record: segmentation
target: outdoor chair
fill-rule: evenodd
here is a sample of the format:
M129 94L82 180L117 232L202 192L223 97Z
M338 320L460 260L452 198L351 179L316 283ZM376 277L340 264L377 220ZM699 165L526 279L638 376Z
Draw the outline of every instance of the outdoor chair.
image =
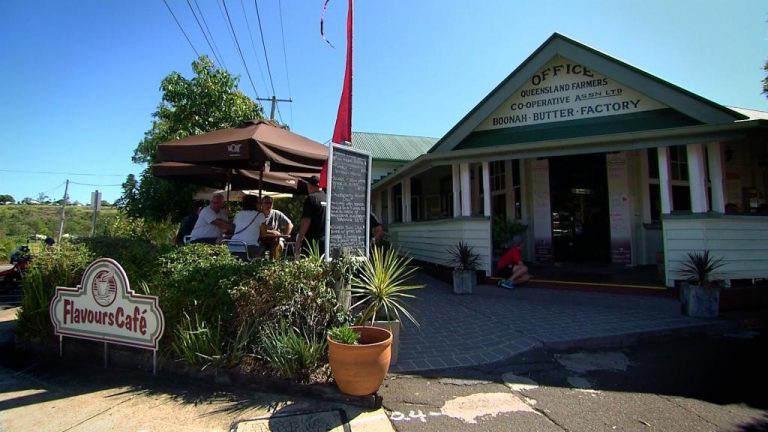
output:
M244 241L238 240L222 240L222 244L226 244L231 254L235 255L244 260L250 262L259 258L260 258L259 254L251 254L249 250L248 246Z

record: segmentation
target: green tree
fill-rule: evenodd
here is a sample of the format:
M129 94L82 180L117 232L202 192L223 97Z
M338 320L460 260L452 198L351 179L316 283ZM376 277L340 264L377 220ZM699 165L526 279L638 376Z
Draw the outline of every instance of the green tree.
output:
M0 194L0 203L4 202L15 203L15 199L11 195L7 194Z
M768 75L762 80L763 88L763 94L767 94L765 95L768 96ZM768 73L768 61L765 62L763 70L767 72L765 73Z
M239 78L222 69L216 67L207 56L201 56L192 63L193 78L187 79L177 72L172 72L162 80L160 88L163 94L161 101L153 115L152 125L136 148L132 160L136 163L151 164L155 162L158 144L169 141L241 124L245 120L263 118L263 107L237 89ZM116 204L130 216L159 220L169 217L175 220L180 219L188 208L197 187L185 183L155 178L148 167L137 178L131 174L123 184L123 194Z

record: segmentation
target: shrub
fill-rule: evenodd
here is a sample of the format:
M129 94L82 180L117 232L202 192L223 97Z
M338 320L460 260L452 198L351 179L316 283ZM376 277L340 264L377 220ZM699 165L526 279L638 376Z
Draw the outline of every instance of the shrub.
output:
M148 280L157 271L159 263L158 256L162 253L170 250L168 246L160 247L143 238L117 237L110 237L101 236L92 238L82 238L74 241L74 243L80 243L88 247L97 258L101 257L114 259L123 267L134 290L139 286L140 282Z
M72 244L64 242L54 248L46 248L34 257L22 281L23 296L22 301L22 308L18 316L17 331L20 335L36 340L46 339L52 335L52 328L49 316L49 305L54 295L56 286L69 287L76 287L80 282L85 269L94 259L93 255L83 244Z
M177 230L178 224L174 222L169 218L165 220L157 222L138 218L132 218L121 211L105 220L103 229L101 233L105 237L110 237L139 239L148 241L158 245L169 245L173 244Z
M216 321L214 326L210 326L205 320L201 321L199 317L195 314L193 320L187 312L183 312L183 316L178 326L176 326L173 342L171 344L173 351L182 358L189 364L194 365L202 364L206 366L213 363L220 363L225 351L225 341L222 331L220 318Z
M498 249L509 247L508 243L515 235L522 234L527 230L527 226L515 220L509 220L497 217L492 220L492 231L493 247Z
M200 320L209 323L216 322L221 317L229 320L235 309L231 291L241 284L253 279L258 271L259 265L249 265L232 256L224 245L191 244L183 247L175 248L159 256L157 270L149 285L151 289L158 297L167 323L180 323L184 312L190 313L194 312ZM234 329L233 325L224 329L228 331Z
M330 263L317 260L303 259L295 261L266 261L262 265L256 278L240 285L236 290L237 317L241 322L253 319L261 319L266 322L275 323L282 321L306 334L324 338L325 328L348 321L348 315L338 304L333 287L333 270Z
M314 333L306 334L282 321L275 329L269 328L263 333L261 340L261 355L267 362L282 377L303 382L309 381L311 374L320 367L322 357L326 350L325 338L318 338Z

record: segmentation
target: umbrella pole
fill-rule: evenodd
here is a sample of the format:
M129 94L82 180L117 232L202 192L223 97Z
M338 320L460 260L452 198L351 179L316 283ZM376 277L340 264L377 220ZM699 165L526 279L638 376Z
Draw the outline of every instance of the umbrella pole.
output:
M231 187L231 172L227 173L227 178L225 186L226 197L226 201L229 202L230 191Z
M261 202L262 198L263 180L263 176L264 172L263 167L259 172L259 202Z

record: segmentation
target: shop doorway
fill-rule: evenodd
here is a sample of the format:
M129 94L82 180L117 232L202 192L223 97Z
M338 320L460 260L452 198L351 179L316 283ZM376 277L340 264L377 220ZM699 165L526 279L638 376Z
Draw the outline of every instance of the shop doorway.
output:
M550 158L549 163L552 224L553 258L557 262L583 262L610 263L610 235L606 159L605 154L589 154L587 155L566 156Z

